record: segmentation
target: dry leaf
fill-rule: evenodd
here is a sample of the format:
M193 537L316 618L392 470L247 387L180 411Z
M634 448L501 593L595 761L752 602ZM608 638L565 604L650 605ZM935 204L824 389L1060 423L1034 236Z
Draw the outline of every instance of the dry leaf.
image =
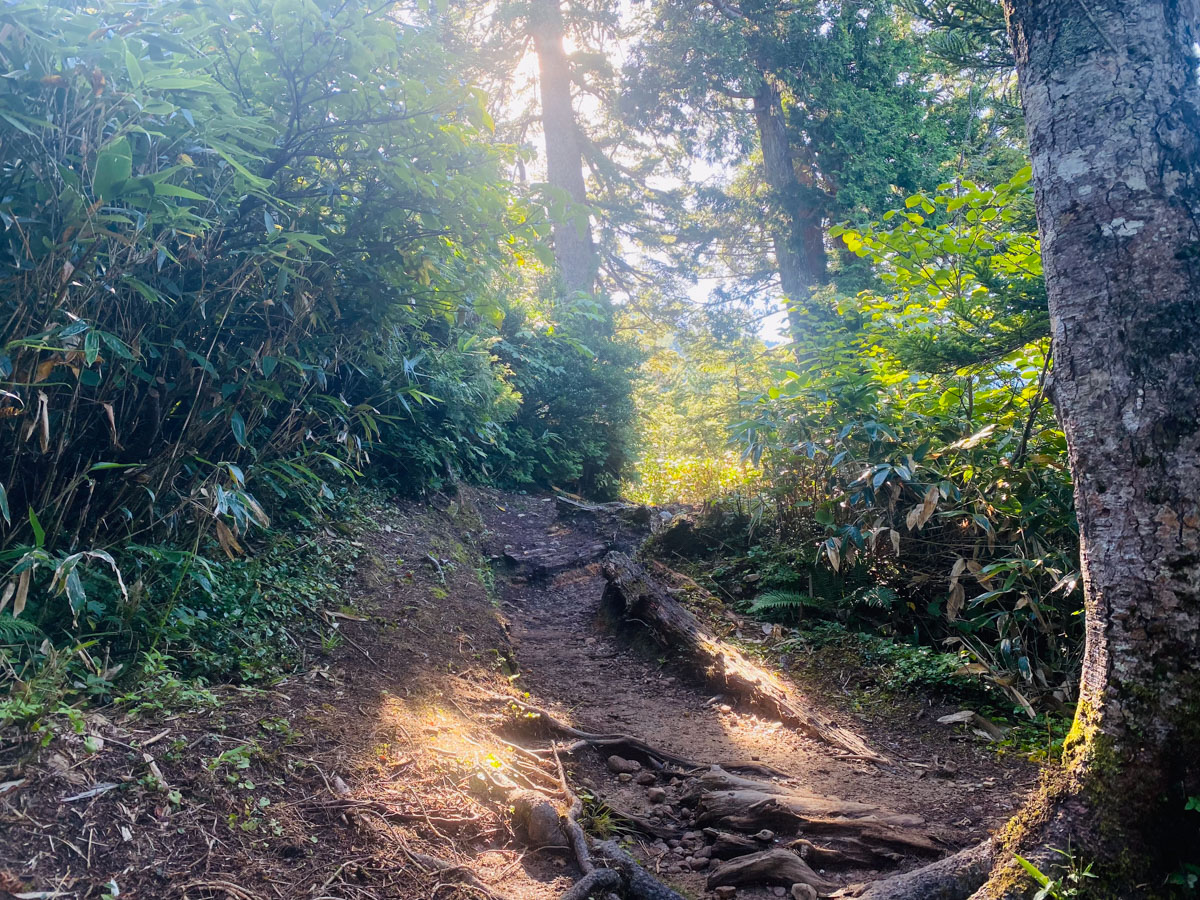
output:
M840 559L839 542L836 540L829 540L825 545L828 558L835 572L840 570Z
M947 602L946 612L947 618L952 620L957 618L965 602L965 592L961 584L956 583L951 590Z
M233 533L221 519L216 520L216 530L219 543L225 553L231 560L243 552L241 547Z
M933 515L940 495L937 486L931 486L926 493L922 502L917 520L917 528L921 529Z
M32 569L27 569L19 574L13 605L13 613L14 618L20 615L25 608L31 579Z

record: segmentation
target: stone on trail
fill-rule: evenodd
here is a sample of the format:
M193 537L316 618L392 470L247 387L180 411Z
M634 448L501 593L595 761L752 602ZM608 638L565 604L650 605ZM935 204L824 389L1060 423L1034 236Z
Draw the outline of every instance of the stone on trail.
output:
M607 762L607 766L611 772L619 774L635 774L641 771L641 764L634 760L628 760L614 754L608 757Z

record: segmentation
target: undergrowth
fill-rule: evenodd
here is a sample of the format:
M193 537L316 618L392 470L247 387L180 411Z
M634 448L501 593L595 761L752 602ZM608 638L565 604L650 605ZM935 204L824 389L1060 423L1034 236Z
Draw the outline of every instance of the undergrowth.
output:
M354 570L363 548L343 533L363 510L384 502L377 488L361 486L343 491L327 504L328 526L278 529L236 559L220 559L216 538L187 552L160 546L134 546L113 558L129 589L120 592L114 577L87 571L80 578L88 599L67 633L62 615L49 595L29 604L22 617L0 612L0 670L8 683L7 695L0 701L0 727L13 726L45 736L74 725L77 708L113 703L132 715L209 708L218 702L209 686L219 683L250 685L270 682L293 670L311 650L326 649L333 628L324 612L347 606L341 584Z

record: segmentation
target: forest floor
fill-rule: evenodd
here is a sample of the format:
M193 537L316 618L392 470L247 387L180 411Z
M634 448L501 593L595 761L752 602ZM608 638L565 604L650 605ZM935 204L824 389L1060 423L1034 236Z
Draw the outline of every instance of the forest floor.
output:
M1037 775L1033 764L1014 754L1001 756L965 729L936 723L954 706L932 706L922 698L893 698L863 715L846 672L787 674L807 701L890 759L887 767L856 760L716 693L692 667L628 628L615 628L602 616L600 557L606 549L632 550L644 535L584 517L562 521L552 498L468 490L434 507L398 504L371 511L374 527L354 538L362 553L354 578L327 615L330 636L319 645L303 645L305 666L269 689L218 688L215 701L166 678L135 713L128 707L88 711L76 727L60 727L45 741L10 735L0 746L0 890L19 898L190 898L194 900L361 900L502 897L512 900L558 900L579 876L570 854L556 846L533 848L506 792L514 785L561 798L556 764L548 734L531 704L586 732L622 732L699 763L741 763L778 770L778 781L800 790L919 816L940 853L973 843L1007 819ZM573 792L584 798L584 826L622 839L645 868L686 897L710 897L711 841L688 802L700 770L612 772L604 750L560 750ZM777 670L771 639L758 625L713 605L693 610L705 623ZM901 855L882 865L860 864L822 872L832 888L872 880L926 861ZM580 561L539 577L520 561L559 553ZM747 885L736 891L745 900L786 895L786 885Z

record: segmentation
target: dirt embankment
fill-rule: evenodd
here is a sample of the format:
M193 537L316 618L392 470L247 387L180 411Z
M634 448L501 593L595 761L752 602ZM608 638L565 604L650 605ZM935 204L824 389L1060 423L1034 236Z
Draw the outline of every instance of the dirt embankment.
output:
M111 708L87 714L85 735L61 734L45 747L11 736L0 749L0 891L31 898L229 898L233 900L497 897L559 900L579 878L575 856L554 840L538 850L537 828L520 796L543 796L569 811L556 760L564 762L572 793L584 799L580 819L596 837L622 837L649 875L690 897L728 896L719 859L781 851L809 861L821 894L929 858L914 845L848 858L836 820L857 806L890 812L935 842L938 854L977 840L1007 816L1031 768L1007 763L927 718L865 723L848 713L844 697L802 695L838 724L851 729L892 762L885 767L853 759L715 691L704 674L660 646L635 622L616 629L602 616L601 554L636 544L636 530L610 517L561 517L551 498L473 491L437 507L401 506L379 511L374 529L357 537L365 553L335 621L343 639L308 648L308 665L268 690L220 689L218 707L172 707L135 717ZM590 735L618 732L645 740L660 756L630 748L592 747L563 733L557 745L531 705ZM719 793L775 793L754 809L771 811L751 834L718 808ZM778 807L815 794L837 799L842 815L811 812L801 847ZM744 764L754 784L712 783L713 773L661 761L673 755L700 764ZM700 618L727 637L743 624L700 607ZM772 897L785 884L738 886L738 898ZM837 845L841 859L821 854Z

